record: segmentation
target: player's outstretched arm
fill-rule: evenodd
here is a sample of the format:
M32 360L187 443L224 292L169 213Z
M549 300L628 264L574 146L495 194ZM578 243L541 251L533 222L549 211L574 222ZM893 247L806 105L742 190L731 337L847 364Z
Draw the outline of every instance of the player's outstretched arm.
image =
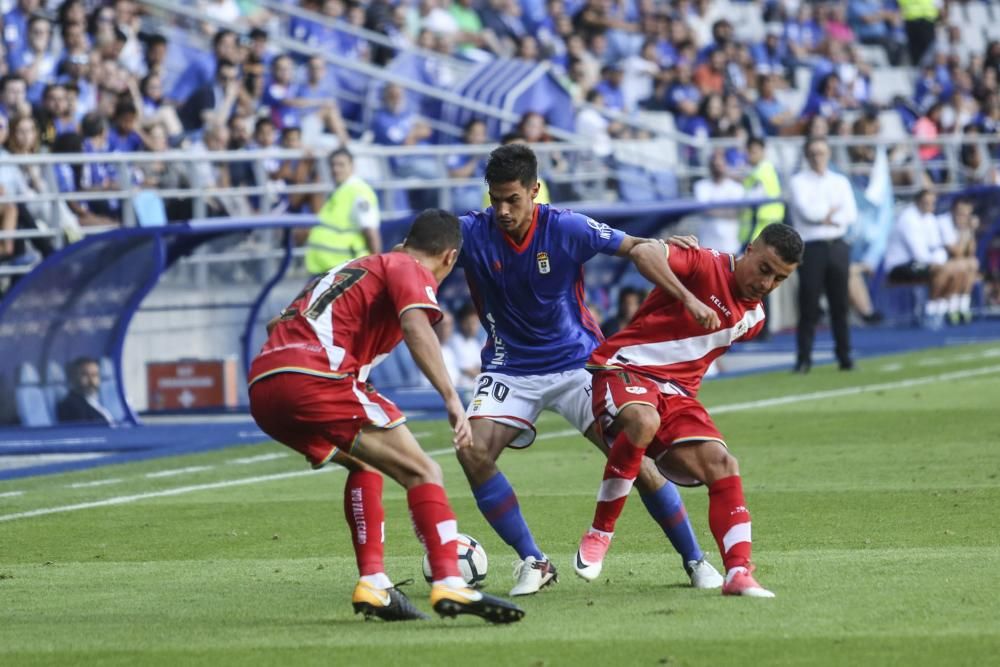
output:
M453 444L458 448L471 446L471 430L461 401L447 373L438 339L425 313L420 309L414 308L403 313L400 320L403 337L417 365L444 400L449 419L454 431Z
M683 303L685 307L699 324L707 329L717 329L722 325L718 315L714 310L697 299L683 284L670 267L669 260L670 246L663 242L636 244L629 252L629 259L635 264L641 275Z

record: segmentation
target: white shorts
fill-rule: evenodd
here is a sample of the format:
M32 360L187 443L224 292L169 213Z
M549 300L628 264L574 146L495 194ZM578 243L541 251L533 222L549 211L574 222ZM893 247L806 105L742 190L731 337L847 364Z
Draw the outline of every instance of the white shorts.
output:
M470 419L484 418L517 428L522 431L509 446L515 448L529 447L535 439L535 423L542 410L551 410L561 415L583 435L594 422L591 394L592 374L583 368L549 374L516 376L493 372L479 374L476 379L476 390L467 411Z

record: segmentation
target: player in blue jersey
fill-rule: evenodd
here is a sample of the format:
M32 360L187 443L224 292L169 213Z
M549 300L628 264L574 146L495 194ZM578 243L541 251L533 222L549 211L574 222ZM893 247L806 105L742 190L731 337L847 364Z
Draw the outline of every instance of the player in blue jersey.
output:
M490 337L482 352L482 366L474 396L468 408L474 444L457 452L480 510L499 536L519 554L512 596L532 594L556 579L556 570L535 541L521 513L514 490L495 462L506 447L527 448L535 438L534 424L543 409L556 411L607 454L607 447L595 433L591 396L591 375L583 368L590 354L604 338L586 306L583 282L583 264L598 253L632 258L638 265L644 258L629 252L647 239L635 238L581 214L534 203L538 188L536 156L526 145L510 144L492 151L485 172L492 207L461 217L464 245L460 259L481 321ZM660 475L653 464L646 461L636 483L646 507L678 551L695 588L721 587L722 577L704 558L677 490Z

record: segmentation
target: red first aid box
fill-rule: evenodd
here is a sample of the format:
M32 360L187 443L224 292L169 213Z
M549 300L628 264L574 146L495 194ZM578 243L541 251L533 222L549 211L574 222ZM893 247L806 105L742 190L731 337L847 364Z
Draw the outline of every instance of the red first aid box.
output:
M213 360L187 360L147 363L148 409L153 411L213 408L231 408L237 406L237 364L235 358Z

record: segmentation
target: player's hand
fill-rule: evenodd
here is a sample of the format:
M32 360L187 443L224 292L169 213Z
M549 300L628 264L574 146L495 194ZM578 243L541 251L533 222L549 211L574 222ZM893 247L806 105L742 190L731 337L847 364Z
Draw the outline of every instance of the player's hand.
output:
M719 317L715 310L706 305L691 294L684 302L685 307L696 321L703 327L710 330L714 330L720 328L721 322Z
M446 409L448 414L448 418L453 430L453 444L456 449L460 449L472 446L472 441L471 428L463 406L459 399L456 397L446 403Z
M699 248L699 243L698 238L694 235L672 235L665 241L669 244L686 249L695 249Z

